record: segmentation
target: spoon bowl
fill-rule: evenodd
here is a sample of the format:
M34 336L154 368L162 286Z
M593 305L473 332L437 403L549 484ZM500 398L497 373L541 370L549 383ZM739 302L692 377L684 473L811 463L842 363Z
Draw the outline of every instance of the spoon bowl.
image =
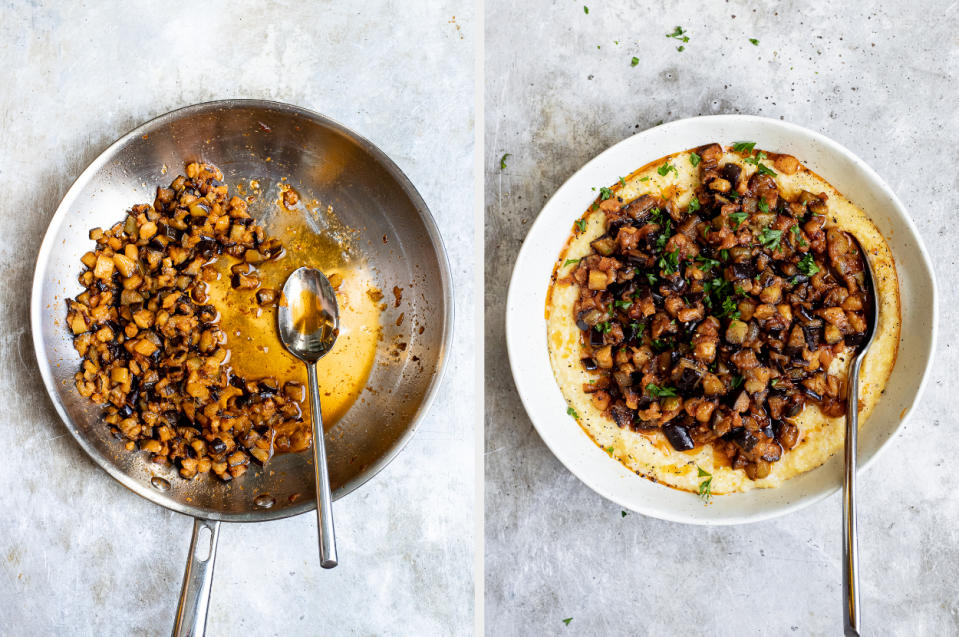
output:
M281 342L296 357L307 365L312 427L320 557L321 567L329 569L337 565L331 491L316 367L316 362L332 349L339 333L339 313L334 289L325 275L317 269L301 267L290 275L284 285L277 313L278 328Z
M308 363L315 363L332 349L338 335L339 315L335 292L326 276L317 269L302 267L291 273L284 285L282 298L278 308L278 327L281 340L286 348L296 357Z

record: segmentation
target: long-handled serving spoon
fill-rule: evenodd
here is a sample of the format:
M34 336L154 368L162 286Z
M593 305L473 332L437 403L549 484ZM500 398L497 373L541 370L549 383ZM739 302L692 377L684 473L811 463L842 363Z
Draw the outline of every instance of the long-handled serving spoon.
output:
M878 319L878 308L872 268L861 245L855 237L847 233L859 250L864 266L865 288L871 301L867 310L869 314L867 330L852 363L848 379L845 442L845 470L843 488L843 592L845 605L844 632L847 637L859 637L861 633L861 620L859 592L857 523L855 504L857 459L859 378L861 364L877 333Z
M337 566L337 558L332 511L332 501L324 439L324 432L316 369L316 362L332 349L339 332L338 321L338 307L334 290L324 274L316 269L301 267L291 274L284 285L277 316L280 338L285 347L307 365L312 427L319 541L321 567L329 569Z

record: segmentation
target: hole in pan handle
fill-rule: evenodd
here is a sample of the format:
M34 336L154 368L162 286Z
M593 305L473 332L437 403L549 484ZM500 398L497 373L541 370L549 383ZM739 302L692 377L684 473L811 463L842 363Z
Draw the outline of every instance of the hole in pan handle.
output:
M195 518L193 533L173 630L173 637L199 637L205 634L205 630L211 592L220 522Z

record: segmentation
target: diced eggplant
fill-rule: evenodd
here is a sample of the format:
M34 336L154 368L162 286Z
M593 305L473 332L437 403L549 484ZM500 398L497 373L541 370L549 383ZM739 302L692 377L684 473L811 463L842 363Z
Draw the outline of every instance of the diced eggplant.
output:
M613 373L613 377L618 386L622 389L632 386L632 375L630 372L616 371Z
M609 278L606 272L596 269L589 270L588 281L588 289L593 290L605 290L609 283Z
M674 449L678 451L685 451L693 449L695 445L687 429L684 425L676 423L668 423L662 427L663 433Z
M746 261L744 262L734 263L727 269L730 271L733 280L741 280L754 278L756 274L756 270L754 264L750 261Z
M735 188L739 181L742 169L738 164L732 163L723 164L721 171L722 176Z
M635 417L635 413L623 405L617 404L610 408L610 412L617 425L621 428L631 428Z
M595 240L590 243L596 252L604 256L608 256L612 255L616 248L616 244L613 238L607 235L605 235Z
M604 343L604 339L603 334L599 331L595 329L589 329L589 338L591 347L596 348L602 347Z

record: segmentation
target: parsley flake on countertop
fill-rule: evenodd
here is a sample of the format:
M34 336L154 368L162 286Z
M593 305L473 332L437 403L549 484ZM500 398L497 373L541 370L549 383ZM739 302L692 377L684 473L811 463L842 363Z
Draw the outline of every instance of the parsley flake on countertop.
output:
M749 42L753 44L754 46L758 46L759 44L759 40L755 38L749 38Z
M673 38L679 40L684 43L688 42L689 38L685 29L680 26L676 26L673 32L666 34L666 38Z
M501 170L505 170L507 166L506 160L512 154L508 153L504 153L506 154L503 154L500 160L500 166Z
M633 67L637 66L639 62L639 58L634 56L633 56L631 60L631 61L630 65Z

